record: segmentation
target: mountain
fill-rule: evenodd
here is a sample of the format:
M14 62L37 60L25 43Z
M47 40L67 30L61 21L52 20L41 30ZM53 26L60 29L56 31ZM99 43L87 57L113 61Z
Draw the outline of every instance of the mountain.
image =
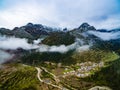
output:
M110 30L102 29L97 29L93 26L89 25L88 23L84 23L82 24L77 28L70 30L66 29L68 28L64 28L63 31L59 29L48 27L40 24L36 24L28 23L27 25L19 27L16 27L12 30L7 29L3 28L0 29L0 34L5 35L9 37L13 36L19 38L24 38L28 39L32 41L32 42L26 45L32 47L37 46L36 48L26 49L24 51L24 49L20 47L15 50L9 49L7 49L0 47L0 51L4 52L11 56L13 56L4 61L4 63L0 64L0 90L92 90L97 89L116 90L120 90L120 76L120 29L114 29ZM1 45L5 45L5 43L3 39L0 39L1 40ZM3 60L3 54L1 54L0 59L1 60ZM12 46L12 44L7 43L6 47L7 46ZM16 43L15 44L13 40L13 46L20 43ZM36 41L38 43L37 44L33 42ZM22 46L24 46L24 43L22 43ZM7 37L7 42L9 41Z
M78 26L78 30L81 30L79 31L84 32L90 30L96 30L94 26L91 26L87 23L83 23L79 28Z
M53 32L57 32L56 31L58 32L59 30L55 28L48 27L40 24L36 24L28 23L27 25L20 27L16 27L12 30L7 29L3 28L0 28L0 32L2 35L6 35L13 36L20 38L25 38L33 40L38 38L42 36L46 36Z
M97 31L95 28L87 23L84 23L77 28L71 29L73 30L67 31L71 34L69 35L72 35L77 38L85 42L84 43L84 44L88 44L92 41L93 43L95 39L98 39L98 37L94 36L96 35L90 34L89 35L88 31Z
M4 28L0 28L0 34L10 36L14 35L13 34L11 30Z
M92 26L91 26L87 23L83 23L83 24L79 26L79 27L72 30L70 30L70 33L74 35L75 36L82 36L80 37L84 36L84 34L88 31L96 31L96 29Z
M84 41L86 45L87 44L91 41L89 40L93 40L94 38L98 38L97 37L86 32L89 31L96 31L96 30L92 25L91 27L88 23L84 23L79 27L74 29L69 31L69 30L66 29L68 28L63 29L63 32L51 33L51 35L46 38L42 41L43 44L50 45L62 45L60 44L69 45L75 43L75 38L78 38Z
M81 24L78 28L72 29L74 30L80 33L81 33L85 32L89 30L94 30L92 31L96 30L94 26L90 26L88 23L85 23Z

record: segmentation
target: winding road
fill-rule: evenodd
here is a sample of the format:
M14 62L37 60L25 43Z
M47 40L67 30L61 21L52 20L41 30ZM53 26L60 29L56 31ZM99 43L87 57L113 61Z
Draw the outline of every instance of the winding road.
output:
M44 82L43 81L40 77L42 70L40 68L36 67L35 67L38 72L37 74L37 78L38 78L40 82Z
M38 77L39 81L46 84L59 89L62 90L63 90L63 87L58 86L51 83L48 83L41 79L40 77L42 70L40 68L36 67L35 67L38 72L37 75L37 79ZM53 74L49 72L44 68L43 67L41 68L45 70L43 71L50 73L48 74L54 75L54 79L55 78L57 77ZM66 88L66 90L67 90L67 89Z

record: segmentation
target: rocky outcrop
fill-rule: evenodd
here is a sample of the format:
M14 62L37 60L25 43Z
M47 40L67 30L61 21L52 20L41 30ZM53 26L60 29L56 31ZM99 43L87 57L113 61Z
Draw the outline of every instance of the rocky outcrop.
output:
M94 26L90 26L88 23L84 23L79 27L76 29L79 30L81 32L85 32L89 30L96 30Z

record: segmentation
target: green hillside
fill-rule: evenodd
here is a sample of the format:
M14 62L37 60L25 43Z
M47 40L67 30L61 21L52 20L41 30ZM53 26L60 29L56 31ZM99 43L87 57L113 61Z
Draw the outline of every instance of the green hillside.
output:
M53 45L60 45L64 44L65 45L69 45L75 42L75 37L71 35L68 33L54 33L52 34L46 38L42 41L43 44L50 45L50 46Z

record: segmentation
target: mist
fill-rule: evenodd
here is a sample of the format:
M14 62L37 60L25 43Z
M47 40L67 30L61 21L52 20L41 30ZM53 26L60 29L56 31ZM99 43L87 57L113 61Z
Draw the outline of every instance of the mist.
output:
M39 52L54 52L65 53L71 50L75 49L76 43L73 44L68 46L63 45L57 46L52 46L44 45L40 45L39 50Z
M63 45L55 46L56 45L50 46L42 44L38 44L43 40L43 38L36 40L33 41L33 44L29 44L27 39L24 39L12 37L0 36L0 49L7 50L8 49L15 50L19 48L25 49L26 50L35 49L40 52L54 52L65 53L71 50L75 50L79 49L80 50L78 51L83 50L88 50L88 48L84 47L85 46L81 44L84 42L78 39L76 39L76 41L72 44L67 46ZM84 48L82 49L79 48Z
M67 46L63 45L58 46L52 45L54 46L43 45L45 44L40 45L38 51L41 52L54 52L65 53L71 50L74 50L78 52L89 50L89 47L93 45L91 44L87 45L83 45L83 41L79 39L75 39L77 40L72 44Z
M30 49L34 49L38 47L37 45L29 44L27 39L24 39L12 37L0 36L0 49L4 49L7 50L5 49L17 50L15 49L21 48L26 50Z
M92 31L88 31L89 34L95 35L95 36L100 38L101 39L106 41L118 39L120 38L120 31L116 32L106 32Z
M0 64L1 64L13 57L14 56L4 51L0 50Z

